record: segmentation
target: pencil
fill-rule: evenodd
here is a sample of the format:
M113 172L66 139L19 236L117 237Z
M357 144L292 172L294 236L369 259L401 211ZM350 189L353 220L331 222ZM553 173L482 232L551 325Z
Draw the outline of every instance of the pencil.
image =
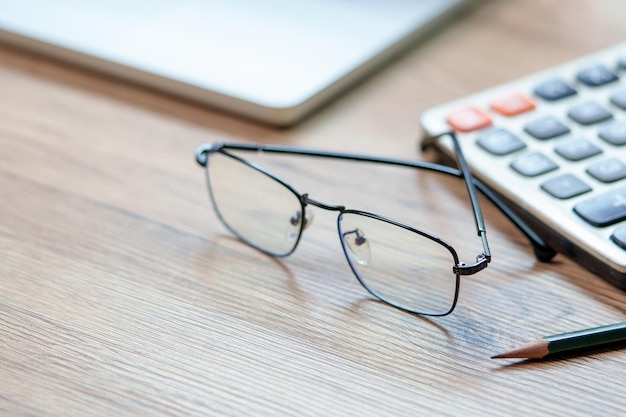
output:
M550 355L565 353L592 348L600 347L608 344L622 341L626 341L626 322L622 322L598 327L544 337L519 346L513 349L491 357L492 359L501 358L517 358L540 359Z

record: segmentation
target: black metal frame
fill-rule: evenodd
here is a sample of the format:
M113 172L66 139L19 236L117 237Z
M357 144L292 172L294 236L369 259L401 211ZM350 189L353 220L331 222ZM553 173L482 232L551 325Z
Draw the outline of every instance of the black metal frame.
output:
M477 188L508 217L530 241L536 256L541 261L549 261L556 253L515 214L504 205L483 183L473 178L462 152L457 137L452 133L447 133L453 143L457 156L459 168L421 161L417 161L313 150L279 145L265 145L238 143L221 143L201 145L196 152L196 160L202 167L208 167L209 153L220 153L244 164L277 181L295 195L300 202L302 215L304 219L306 206L310 205L323 209L339 212L338 221L338 229L344 253L354 274L363 287L374 296L384 302L400 309L424 315L443 316L452 312L457 302L461 275L472 275L487 267L491 260L491 255L487 239L483 216L476 192ZM471 263L459 262L456 252L451 245L428 233L398 221L372 213L349 209L344 206L329 205L312 199L306 194L301 194L293 187L285 181L261 167L229 152L229 150L236 151L261 152L326 158L375 163L413 168L446 174L464 179L471 204L478 236L481 238L483 251L476 256L476 261ZM348 254L344 237L341 232L341 218L344 213L352 213L366 216L389 223L419 234L440 244L449 250L454 260L452 271L456 276L456 288L453 304L448 311L441 313L415 311L385 299L374 292L361 278ZM303 219L292 249L284 253L274 253L256 245L243 237L225 221L219 210L210 187L209 180L209 193L215 210L221 222L237 237L249 245L269 255L280 257L288 256L296 249L306 225Z

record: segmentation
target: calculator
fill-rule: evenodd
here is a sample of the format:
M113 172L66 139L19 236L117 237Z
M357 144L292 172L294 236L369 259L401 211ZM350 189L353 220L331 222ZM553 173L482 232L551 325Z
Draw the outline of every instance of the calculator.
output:
M626 291L626 43L610 47L581 58L426 111L420 118L426 134L422 142L423 148L434 147L445 160L453 160L453 145L444 135L435 140L431 139L450 131L455 131L473 175L483 182L553 248L621 289Z

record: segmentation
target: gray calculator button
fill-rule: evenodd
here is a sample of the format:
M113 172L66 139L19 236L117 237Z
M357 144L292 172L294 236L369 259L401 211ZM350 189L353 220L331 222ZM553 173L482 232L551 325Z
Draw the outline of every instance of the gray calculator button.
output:
M592 87L596 87L604 85L618 80L618 78L615 74L605 67L601 65L597 65L585 69L579 72L576 77L578 81L588 86Z
M598 195L575 205L574 211L587 222L595 226L600 227L611 225L626 219L626 185L613 191Z
M607 110L605 108L594 102L586 102L575 106L570 109L567 114L572 120L584 125L588 125L598 123L612 118L612 114Z
M554 101L562 99L576 94L576 90L575 90L561 79L552 79L539 84L534 90L535 95L549 101Z
M625 224L618 226L613 232L611 239L619 246L624 249L626 249L626 224Z
M565 174L552 179L542 184L541 188L553 196L560 199L565 199L580 195L587 192L591 191L590 187L572 174Z
M569 128L557 119L551 116L545 116L527 123L524 129L527 133L536 138L543 140L562 135L569 132Z
M562 157L571 161L578 161L602 153L602 150L584 138L579 136L575 136L560 140L555 147L555 152Z
M626 110L626 89L624 89L613 93L610 97L610 102L614 105L624 110Z
M618 146L626 144L626 120L620 120L607 123L601 126L598 133L599 137L608 142L614 145Z
M610 158L595 163L589 166L586 171L589 174L598 180L607 183L617 181L626 178L626 165L617 158Z
M511 168L522 175L530 177L534 177L557 169L559 167L555 163L540 152L533 152L524 155L518 158L511 163Z
M480 147L492 154L497 155L506 155L526 147L525 143L516 136L504 129L495 129L486 132L478 138L477 143Z

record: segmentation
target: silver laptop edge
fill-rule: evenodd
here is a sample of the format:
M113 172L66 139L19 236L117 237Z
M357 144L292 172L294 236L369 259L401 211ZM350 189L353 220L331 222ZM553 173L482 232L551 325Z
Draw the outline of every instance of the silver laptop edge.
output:
M431 14L382 47L376 45L377 50L367 51L368 58L347 66L337 69L338 74L327 82L323 79L309 90L304 89L304 93L296 92L293 98L287 95L278 99L272 104L272 97L266 100L261 93L256 96L246 97L238 92L202 83L165 71L142 68L138 65L109 57L104 54L86 52L84 48L65 47L62 42L46 40L44 35L37 33L27 27L21 27L18 20L12 22L0 16L0 41L106 74L110 75L177 96L186 98L211 107L268 124L280 126L289 126L299 121L352 85L404 50L427 32L462 9L469 2L462 0L438 0L434 10L429 11ZM254 77L254 68L250 68L250 77ZM0 6L4 0L0 0Z

